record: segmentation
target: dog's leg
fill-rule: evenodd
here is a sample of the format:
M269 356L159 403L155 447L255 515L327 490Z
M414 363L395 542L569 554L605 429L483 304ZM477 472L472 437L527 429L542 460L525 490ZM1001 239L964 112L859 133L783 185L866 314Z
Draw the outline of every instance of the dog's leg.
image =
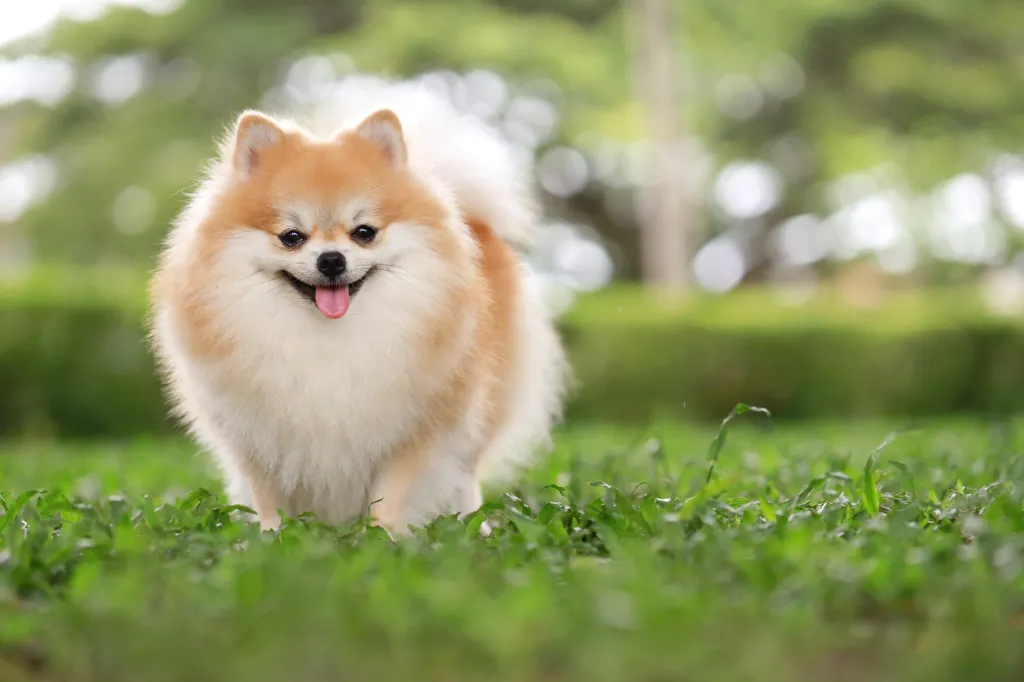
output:
M252 494L253 507L257 514L261 530L277 530L280 526L282 521L278 510L286 508L287 501L286 497L268 471L249 457L238 457L238 462Z
M423 469L425 454L423 448L418 445L410 445L401 449L384 462L371 488L370 501L371 505L369 513L371 525L379 525L393 535L408 535L407 507L411 491L420 478Z
M404 451L390 460L380 473L372 491L370 501L376 503L370 508L371 525L379 525L393 534L407 535L409 525L417 526L429 523L440 515L456 513L465 516L477 510L482 505L482 493L479 483L458 458L447 455L446 451L417 449ZM483 535L490 534L490 526L486 523L480 528Z
M472 487L472 491L469 504L461 512L464 516L476 511L483 505L483 496L480 482L474 481ZM492 531L490 524L485 519L480 526L480 534L485 537L490 535Z

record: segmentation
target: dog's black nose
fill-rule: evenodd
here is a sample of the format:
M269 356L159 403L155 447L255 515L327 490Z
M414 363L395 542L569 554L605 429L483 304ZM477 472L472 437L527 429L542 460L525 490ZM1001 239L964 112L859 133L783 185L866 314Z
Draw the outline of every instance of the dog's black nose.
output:
M324 276L332 279L337 277L344 273L346 268L346 261L344 255L337 251L329 251L320 254L317 260L317 268Z

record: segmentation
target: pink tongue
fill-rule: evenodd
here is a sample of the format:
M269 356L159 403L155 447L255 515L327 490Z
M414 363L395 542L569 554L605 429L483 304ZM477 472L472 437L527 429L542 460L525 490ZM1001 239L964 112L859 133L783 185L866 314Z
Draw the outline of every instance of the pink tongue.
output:
M349 290L347 286L342 287L316 287L315 294L315 302L320 311L327 317L331 319L336 319L344 316L349 307L350 301Z

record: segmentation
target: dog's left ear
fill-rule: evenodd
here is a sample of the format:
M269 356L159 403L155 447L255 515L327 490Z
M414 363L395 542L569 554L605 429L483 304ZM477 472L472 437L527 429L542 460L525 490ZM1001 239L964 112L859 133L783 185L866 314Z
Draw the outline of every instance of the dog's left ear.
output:
M364 119L355 130L356 134L372 142L379 147L394 168L400 168L406 164L406 147L401 124L396 114L388 109L381 109Z

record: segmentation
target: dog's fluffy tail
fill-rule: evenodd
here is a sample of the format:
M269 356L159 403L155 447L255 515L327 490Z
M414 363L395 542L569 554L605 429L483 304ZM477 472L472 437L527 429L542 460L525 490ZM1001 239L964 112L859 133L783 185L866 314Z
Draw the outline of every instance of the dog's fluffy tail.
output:
M377 109L390 108L400 119L405 137L411 168L419 175L434 182L436 190L447 193L466 221L477 220L490 226L500 238L511 244L525 246L531 243L538 221L538 207L533 187L530 154L522 154L498 131L475 116L459 111L447 98L418 81L390 81L370 76L352 76L334 86L308 124L318 133L329 134L340 127L350 128Z

